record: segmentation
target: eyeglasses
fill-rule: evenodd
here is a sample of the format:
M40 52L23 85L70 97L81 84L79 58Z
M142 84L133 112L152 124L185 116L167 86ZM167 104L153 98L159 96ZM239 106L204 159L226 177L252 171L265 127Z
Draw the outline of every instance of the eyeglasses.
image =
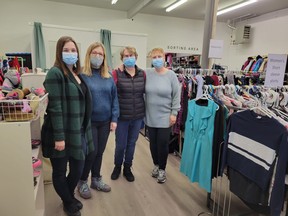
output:
M89 55L96 57L97 56L104 57L104 54L102 53L93 52Z

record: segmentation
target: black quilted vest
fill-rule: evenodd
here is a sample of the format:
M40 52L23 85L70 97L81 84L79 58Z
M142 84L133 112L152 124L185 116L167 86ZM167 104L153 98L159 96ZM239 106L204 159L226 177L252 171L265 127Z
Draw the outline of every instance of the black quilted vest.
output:
M119 119L122 120L135 120L144 117L145 113L144 95L145 89L145 73L141 68L136 67L136 72L134 78L125 70L123 71L117 70L117 90L120 110L120 114Z

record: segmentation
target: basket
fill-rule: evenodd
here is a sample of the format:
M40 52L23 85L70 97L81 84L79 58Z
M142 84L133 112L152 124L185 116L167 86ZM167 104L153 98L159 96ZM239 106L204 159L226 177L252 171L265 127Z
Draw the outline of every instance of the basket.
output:
M33 120L41 116L43 116L46 110L48 102L48 94L43 95L45 96L39 97L34 97L33 99L11 100L0 100L0 109L1 115L3 120L8 122L27 121ZM28 109L26 109L28 104Z

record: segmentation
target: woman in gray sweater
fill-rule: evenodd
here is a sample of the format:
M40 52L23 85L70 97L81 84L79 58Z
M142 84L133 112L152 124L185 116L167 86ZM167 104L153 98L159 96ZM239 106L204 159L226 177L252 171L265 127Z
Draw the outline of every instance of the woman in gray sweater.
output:
M150 145L150 149L154 165L151 176L157 178L157 183L164 183L166 180L166 171L165 171L169 150L169 141L171 129L171 126L175 124L177 115L180 108L180 86L176 74L171 70L164 67L165 55L163 48L155 48L149 53L152 60L152 64L154 68L147 69L146 74L145 97L145 103L146 113L145 120L148 130Z

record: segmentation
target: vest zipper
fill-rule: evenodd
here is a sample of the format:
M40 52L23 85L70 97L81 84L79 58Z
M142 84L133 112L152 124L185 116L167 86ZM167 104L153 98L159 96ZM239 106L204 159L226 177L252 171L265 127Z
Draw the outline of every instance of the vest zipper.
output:
M133 109L134 113L133 111L133 117L135 117L136 110L134 109L136 109L135 100L135 94L134 81L134 77L131 77L132 85L133 99Z

